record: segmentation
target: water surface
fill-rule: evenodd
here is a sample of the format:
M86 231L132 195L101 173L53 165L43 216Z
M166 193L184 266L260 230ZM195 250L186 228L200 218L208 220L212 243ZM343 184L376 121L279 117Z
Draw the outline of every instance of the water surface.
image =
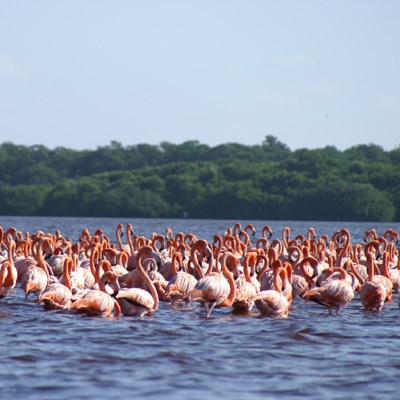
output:
M88 318L62 311L47 311L32 301L25 301L23 292L19 287L14 294L0 301L0 334L2 338L0 372L0 399L104 399L113 398L180 399L274 399L278 398L299 399L389 399L398 397L398 383L400 376L400 358L398 354L400 340L398 296L394 295L393 303L385 305L380 314L364 312L358 297L339 315L330 315L322 306L295 299L288 319L261 318L256 311L249 316L233 316L230 309L215 309L210 319L204 319L204 310L197 304L173 307L163 302L153 316L112 319ZM86 218L42 218L2 217L0 224L4 229L14 225L18 230L32 232L39 230L54 233L58 228L63 235L76 241L84 228L88 227L91 233L100 227L113 241L117 223L132 223L136 234L150 236L153 231L163 234L168 226L174 231L192 232L209 240L216 233L222 234L237 221L225 221L141 219L129 220ZM307 233L308 228L314 227L318 236L332 233L342 227L349 228L353 242L361 241L365 231L375 227L380 234L388 228L400 229L399 224L343 223L305 221L239 221L243 224L254 223L260 235L262 226L268 222L278 238L284 226L290 226L293 236Z

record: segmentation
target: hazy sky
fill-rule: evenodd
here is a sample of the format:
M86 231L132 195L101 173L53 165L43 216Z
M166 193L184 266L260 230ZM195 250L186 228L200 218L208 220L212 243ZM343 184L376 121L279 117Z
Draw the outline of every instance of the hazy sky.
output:
M390 151L400 145L400 1L338 0L333 1L221 0L107 0L0 0L0 143L7 141L24 145L42 144L49 148L60 146L77 149L94 149L116 140L125 146L141 143L158 144L164 140L175 144L194 139L211 146L223 143L261 144L266 135L273 135L291 148L317 148L333 145L342 150L358 144L374 143Z

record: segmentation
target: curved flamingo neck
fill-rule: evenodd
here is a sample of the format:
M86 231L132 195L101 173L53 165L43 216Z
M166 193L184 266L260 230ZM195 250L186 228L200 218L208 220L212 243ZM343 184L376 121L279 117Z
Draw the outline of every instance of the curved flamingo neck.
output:
M282 242L286 251L287 251L289 247L290 233L291 231L289 227L285 227L282 232Z
M184 232L178 232L175 236L175 238L171 238L167 241L171 243L172 243L177 246L181 245L180 244L185 242L185 236Z
M174 237L173 232L171 228L168 228L165 230L167 239L173 238Z
M70 257L66 257L64 261L64 267L63 265L64 273L64 279L65 285L71 292L72 290L72 286L70 276L74 262L73 261Z
M268 249L269 245L268 239L264 237L262 237L258 239L255 244L255 247L258 251L258 249L262 249L265 253Z
M247 248L251 247L252 243L251 242L250 236L245 230L241 230L238 236L241 244L242 243L243 243L245 248ZM242 237L243 235L244 239L242 239Z
M209 250L209 264L208 268L206 272L206 275L211 274L214 268L214 257L213 252L208 249L208 247L207 246L207 250ZM220 272L220 267L216 259L215 270L218 272Z
M80 240L82 241L86 240L84 241L90 242L92 238L91 234L90 233L88 228L84 228L86 229L83 229L80 236Z
M288 252L288 258L294 267L295 266L301 261L302 254L300 248L297 246L293 245L289 247Z
M121 314L121 307L117 300L113 296L112 298L114 302L114 315L115 317L119 317Z
M111 267L111 263L107 260L104 259L100 261L95 271L95 280L98 284L100 288L102 278L105 274L106 272L110 271Z
M310 277L305 268L306 263L310 264L316 274L318 262L318 260L311 256L306 256L308 257L303 258L299 265L300 270L303 276L306 280L309 285L312 286L314 285L314 281L313 281L312 277Z
M123 232L123 224L118 224L116 228L115 235L116 233L116 238L119 250L123 250L123 245L121 237Z
M248 265L244 265L243 269L244 277L245 275L245 280L249 283L251 283L251 278L250 274L249 267Z
M268 250L268 258L271 266L276 259L278 259L278 251L274 246L270 246Z
M233 231L233 236L237 236L239 232L241 229L241 225L240 223L236 223L234 226Z
M232 253L228 252L224 254L222 261L222 272L229 284L230 290L228 297L225 299L224 304L226 306L231 306L233 303L235 299L236 295L236 284L233 275L229 270L227 265L228 259L235 264L240 263L239 261Z
M273 232L270 227L269 225L264 225L262 229L262 237L266 238L268 242L268 239L270 239L273 233ZM268 232L269 236L268 234L269 237L267 237L266 233Z
M96 264L98 263L99 257L99 251L97 247L94 247L91 252L90 254L89 263L89 267L92 274L95 278L96 283L98 283L98 281L96 279L97 274L96 269Z
M130 252L129 256L130 255L131 256L133 255L135 250L132 240L132 236L131 236L133 232L132 228L132 224L127 224L126 227L126 238L127 242Z
M14 265L14 256L16 245L16 244L14 240L11 240L9 245L8 254L7 253L9 263L12 265Z
M280 275L282 273L286 273L286 272L281 263L281 266L273 269L274 285L274 289L278 292L282 294L283 294L282 288L279 281Z
M185 250L189 250L190 248L195 242L197 240L195 235L192 233L189 233L185 234L183 243Z
M43 269L46 274L48 281L49 279L49 273L46 262L43 256L43 253L44 247L50 245L47 243L51 240L48 238L42 238L39 242L38 247L36 253L36 260L37 262L39 267Z
M366 256L367 254L368 253L372 253L374 251L378 251L379 249L379 242L376 240L372 240L366 244L364 248L364 252Z
M326 275L324 279L326 280L330 278L334 273L339 273L340 275L340 279L342 280L346 280L347 276L347 274L344 268L340 267L335 267L333 268L328 270ZM345 263L351 262L351 260L349 260Z
M247 282L251 283L250 268L251 265L254 266L257 260L257 255L254 253L249 253L247 254L246 254L243 266L243 271L245 278Z
M366 256L367 260L367 261L368 281L372 282L375 272L375 263L374 258L371 252L367 252Z
M214 256L217 264L218 262L219 264L219 260L222 249L222 237L219 235L214 235L214 241L213 241L215 248L214 252Z
M3 260L3 261L0 265L0 294L1 292L3 283L6 277L5 271L6 272L8 272L8 267L10 264L8 260Z
M153 256L153 252L151 247L149 246L143 246L139 251L137 255L137 267L138 271L148 288L153 298L154 302L153 311L157 311L159 304L159 297L156 289L153 282L145 271L142 264L142 259L145 257L151 257Z
M355 263L359 264L359 257L361 252L362 246L359 244L357 244L354 248L354 250L352 254L352 259Z
M100 280L99 283L99 290L105 293L107 293L106 284L106 282L110 282L116 287L112 288L114 289L114 295L119 289L119 285L117 276L114 271L109 270L102 275Z
M196 243L192 246L191 251L190 258L196 271L199 276L199 278L204 278L205 274L199 263L197 253L201 251L205 252L207 248L207 242L202 239L195 242Z
M156 235L152 241L152 245L151 246L154 251L158 252L164 249L165 247L165 237L162 235ZM161 249L158 249L157 244L159 244L160 248Z
M346 265L347 268L350 268L352 273L360 283L360 284L365 283L365 280L360 274L355 267L354 263L349 259L350 260L347 260L345 265Z
M350 246L350 234L347 229L343 229L340 231L343 236L344 236L344 242L343 246L342 251L341 251L336 264L340 266L344 257L347 257L348 250Z
M4 242L7 248L8 246L9 248L10 241L14 239L12 238L16 238L17 234L17 229L13 227L11 227L5 232L4 237Z
M117 261L116 261L118 265L122 265L122 266L126 267L129 257L128 253L125 251L121 251L117 256Z
M288 282L292 282L293 269L292 265L288 262L284 262L283 265L284 269L285 267Z
M225 249L233 253L235 253L237 249L236 240L236 236L230 235L225 235L223 239L223 245Z
M31 241L30 239L26 239L24 240L20 240L16 246L16 254L20 253L18 252L19 248L22 247L22 251L23 255L25 258L29 258L31 253L30 254L31 246Z
M176 275L181 268L181 266L182 258L181 253L176 252L172 257L171 266L173 276L174 275Z
M388 278L391 279L389 272L389 257L390 257L389 253L385 252L383 256L383 275Z
M307 232L307 239L310 240L315 240L316 236L315 230L314 227L310 227Z
M262 268L258 276L258 281L261 281L266 272L270 269L270 264L269 260L266 256L262 255L257 257L257 261L263 260L264 263Z
M248 233L250 235L247 231L250 231L252 234L254 236L256 232L256 230L253 224L248 224L244 229L244 231Z
M344 268L340 267L337 267L333 269L333 273L336 272L338 272L340 274L341 278L341 280L345 281L347 278L347 273Z

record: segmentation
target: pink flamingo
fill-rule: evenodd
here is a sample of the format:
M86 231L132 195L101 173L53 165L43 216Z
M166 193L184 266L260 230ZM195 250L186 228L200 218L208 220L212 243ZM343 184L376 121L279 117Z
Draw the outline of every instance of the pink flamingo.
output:
M344 269L339 267L329 271L329 275L325 276L326 282L321 286L312 288L303 295L303 299L306 301L312 301L322 305L328 308L330 315L335 308L337 314L339 314L342 308L346 307L354 297L354 293L352 288L346 281L347 274ZM334 272L338 272L340 275L340 279L328 279Z
M222 259L222 273L218 271L216 272L212 272L206 275L198 281L191 293L191 300L199 302L204 306L206 313L206 318L209 318L215 306L216 307L230 307L234 302L236 294L236 285L232 274L227 267L227 259L235 256L230 252L225 252ZM198 267L198 263L195 263L195 267ZM212 264L212 259L209 263ZM213 258L211 254L211 259Z
M192 275L184 271L179 269L182 262L182 257L181 253L175 253L173 258L172 267L172 276L168 282L166 289L166 294L171 300L172 304L185 298L186 303L188 306L190 299L186 297L194 288L198 280Z
M70 275L74 262L69 256L64 259L64 266L63 264L65 285L61 283L56 282L49 284L46 288L41 294L39 299L39 303L43 303L45 309L49 310L64 309L69 309L71 305L72 293L72 288L71 284Z
M370 311L380 312L382 310L387 294L386 290L383 284L379 282L374 281L374 272L375 267L372 253L368 252L366 255L367 259L368 279L361 287L359 295L365 310ZM357 277L357 271L353 270L353 271Z
M274 270L274 289L264 290L260 292L254 297L255 305L259 311L262 315L267 316L278 318L287 318L289 311L289 304L287 299L283 293L279 280L280 282L283 279L279 277L282 272L285 280L287 272L285 268L281 267Z
M17 282L18 273L14 265L13 256L15 249L15 244L14 240L9 241L9 246L7 254L7 260L0 262L0 298L6 297L9 292L13 292Z
M112 271L106 271L101 277L99 283L99 290L95 289L93 290L86 290L83 295L71 304L70 310L77 313L84 314L88 316L109 317L120 317L121 309L116 299L107 293L106 285L109 283L114 287L114 294L118 292L119 287L117 275Z
M13 291L16 285L17 281L17 272L13 264L6 260L1 264L0 269L0 298L7 297L8 293Z
M245 313L250 312L254 305L254 298L260 291L260 282L256 279L252 279L250 275L250 265L255 265L258 256L254 253L247 253L245 257L243 268L243 274L239 275L235 280L236 286L236 296L235 300L232 305L233 311L237 313ZM235 263L240 265L240 261L233 255L228 259Z
M39 299L41 294L45 289L49 283L50 279L47 265L43 257L43 249L45 245L50 246L49 242L52 240L47 237L40 238L40 240L36 254L37 260L38 265L29 265L21 279L21 286L25 292L25 299L27 299L30 293L37 293L37 299Z
M116 298L120 306L122 314L126 316L132 316L136 315L141 316L157 311L159 303L159 299L157 291L153 283L143 267L143 259L146 257L153 257L154 253L153 249L149 246L142 246L139 250L136 257L136 267L145 284L149 289L149 291L139 288L121 288L117 294Z

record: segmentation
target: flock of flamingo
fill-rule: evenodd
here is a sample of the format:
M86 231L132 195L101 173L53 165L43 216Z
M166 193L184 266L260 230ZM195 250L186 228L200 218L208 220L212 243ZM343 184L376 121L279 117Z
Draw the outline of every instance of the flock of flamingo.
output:
M243 228L239 222L221 235L215 234L211 242L190 233L178 232L175 236L169 227L164 234L153 233L150 238L133 234L132 224L118 224L115 231L116 241L112 240L99 228L92 235L86 227L76 242L66 238L58 231L54 234L39 231L33 234L19 231L13 226L5 230L0 226L0 298L11 296L19 286L24 291L26 301L35 301L46 310L64 309L70 312L103 317L141 316L156 312L161 301L177 306L193 304L203 305L207 319L216 308L231 307L232 313L245 315L256 312L264 316L288 318L292 301L297 297L317 303L327 308L330 314L334 311L338 313L356 298L368 312L381 312L386 302L391 302L393 292L398 293L400 285L399 233L391 228L379 236L375 229L366 230L362 243L352 243L349 230L343 228L333 233L332 237L325 235L317 237L314 228L309 228L306 234L290 239L291 230L286 226L276 239L269 225L265 225L258 236L252 223Z

